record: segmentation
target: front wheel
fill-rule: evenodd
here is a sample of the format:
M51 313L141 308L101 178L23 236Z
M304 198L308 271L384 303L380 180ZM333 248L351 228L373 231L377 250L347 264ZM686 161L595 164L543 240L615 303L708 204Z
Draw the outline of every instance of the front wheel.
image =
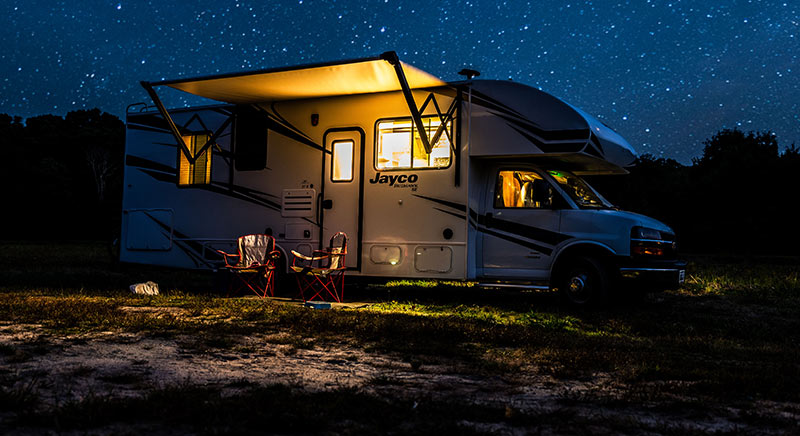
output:
M608 277L605 267L598 259L591 257L577 257L571 261L569 266L565 268L558 281L558 288L563 298L571 304L578 306L592 306L601 304L607 299Z

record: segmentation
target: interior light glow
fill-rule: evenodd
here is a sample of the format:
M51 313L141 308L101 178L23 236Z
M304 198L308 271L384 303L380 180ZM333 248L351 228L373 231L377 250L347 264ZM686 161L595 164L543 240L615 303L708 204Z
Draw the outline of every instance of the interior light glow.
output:
M331 175L332 181L349 181L353 180L353 159L354 143L351 139L346 141L335 141L332 145L332 171Z

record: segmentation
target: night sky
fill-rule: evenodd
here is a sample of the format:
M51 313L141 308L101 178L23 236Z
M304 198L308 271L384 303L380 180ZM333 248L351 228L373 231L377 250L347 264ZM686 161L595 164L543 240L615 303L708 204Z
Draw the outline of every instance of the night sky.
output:
M138 82L373 56L395 49L403 60L446 80L459 80L458 71L467 66L481 71L481 78L509 79L541 88L597 116L624 136L638 151L689 163L702 152L702 141L724 127L775 132L781 145L800 144L800 1L648 1L424 2L404 1L176 1L0 0L2 47L0 51L0 112L27 117L96 107L124 118L126 105L149 100ZM165 103L173 108L198 101L166 92Z

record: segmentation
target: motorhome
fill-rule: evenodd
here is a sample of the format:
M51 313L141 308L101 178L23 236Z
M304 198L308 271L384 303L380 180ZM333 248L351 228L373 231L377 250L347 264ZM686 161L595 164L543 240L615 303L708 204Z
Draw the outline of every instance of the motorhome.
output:
M284 271L293 250L304 254L325 246L332 235L344 231L349 237L347 258L348 276L461 280L557 288L574 303L587 304L601 300L616 279L638 279L643 282L676 285L683 281L685 264L676 258L675 232L655 219L618 210L580 177L586 175L623 174L636 157L633 148L617 133L587 113L545 92L517 82L475 79L477 72L465 69L465 80L447 82L399 60L393 51L371 58L157 82L142 82L154 103L128 109L120 261L186 268L216 269L222 263L216 250L230 250L237 236L263 232L275 236ZM158 92L168 87L213 100L219 104L167 110Z

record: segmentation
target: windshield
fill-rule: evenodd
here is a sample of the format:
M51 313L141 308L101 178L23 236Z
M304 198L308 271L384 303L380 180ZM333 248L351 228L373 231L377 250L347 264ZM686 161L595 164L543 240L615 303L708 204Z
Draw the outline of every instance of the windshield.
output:
M571 198L582 208L607 208L612 206L589 185L581 178L567 171L559 171L551 170L547 172Z

